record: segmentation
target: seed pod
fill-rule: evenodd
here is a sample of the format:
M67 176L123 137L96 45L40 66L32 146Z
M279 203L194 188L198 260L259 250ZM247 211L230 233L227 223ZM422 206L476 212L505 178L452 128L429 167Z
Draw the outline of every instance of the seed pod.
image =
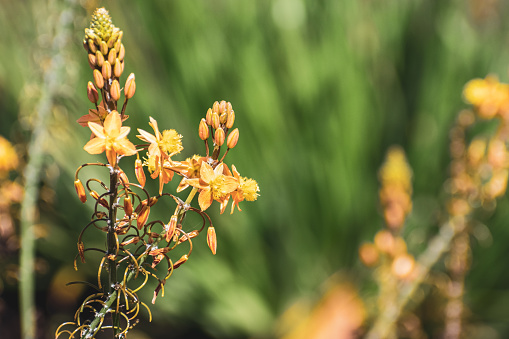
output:
M135 93L136 89L135 77L134 73L131 73L127 79L125 84L124 91L126 99L129 99L133 97Z
M93 72L94 82L96 86L98 89L102 89L104 86L104 79L100 71L96 69Z
M120 86L118 80L114 79L112 83L110 89L110 93L113 100L118 101L120 98Z
M210 107L207 111L206 116L206 122L208 126L209 124L209 127L212 123L212 110Z
M108 61L104 61L102 68L102 74L105 80L106 79L110 79L112 74L112 70L111 65Z
M120 61L117 57L114 64L114 67L113 72L115 77L120 78L120 77L122 73L122 66Z
M215 229L213 226L209 226L207 232L207 243L214 256L216 254L217 246L217 241Z
M214 138L215 144L221 146L224 144L225 138L225 133L223 129L222 128L218 128L215 132Z
M144 205L146 206L143 206L137 218L137 227L140 231L146 223L147 220L150 212L150 208L148 205Z
M74 185L79 198L82 203L85 203L87 199L84 187L80 180L78 178L76 181L75 179Z
M119 43L117 49L117 46L115 46L115 49L119 51L118 56L119 60L123 61L123 60L125 56L125 49L124 45Z
M89 100L93 103L97 103L98 101L98 92L97 90L91 81L89 81L87 85L87 95Z
M93 69L95 69L96 63L96 58L95 54L91 53L88 54L88 59L90 67Z
M228 129L232 128L233 125L235 120L235 113L232 109L231 112L228 113L228 117L226 122L225 125Z
M177 224L177 217L176 215L172 215L172 216L170 219L170 221L167 228L168 228L166 234L166 241L169 243L171 240L175 232Z
M231 132L229 134L227 140L227 146L230 150L231 149L235 147L238 141L239 137L239 132L238 127Z
M203 118L202 118L199 125L199 136L201 140L205 140L208 139L209 135L209 129L207 125L206 120Z
M111 65L114 65L115 63L115 61L117 56L116 51L113 47L112 49L110 49L108 56L108 60Z
M102 67L104 63L104 58L103 54L99 51L96 51L95 58L96 62L95 63L98 67Z
M213 111L212 116L211 124L214 129L216 129L218 128L220 123L219 120L219 115Z
M99 45L100 49L100 50L103 55L107 55L108 53L108 47L106 42L105 41L101 41L100 46Z
M138 158L135 162L135 174L138 181L141 186L144 187L146 182L146 177L143 169L141 160L139 159Z

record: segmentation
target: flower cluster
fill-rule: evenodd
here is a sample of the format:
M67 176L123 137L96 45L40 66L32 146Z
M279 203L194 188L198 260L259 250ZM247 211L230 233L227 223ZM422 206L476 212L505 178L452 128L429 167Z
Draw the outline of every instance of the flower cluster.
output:
M164 296L164 285L175 270L188 261L193 248L193 241L208 225L206 241L213 254L217 251L216 231L210 218L205 211L217 200L222 214L231 200L231 214L243 200L254 201L258 197L259 187L255 180L241 176L234 165L229 166L223 162L228 152L236 146L239 138L239 128L233 129L235 113L230 102L216 100L198 125L198 135L205 145L205 155L195 155L184 160L173 159L183 150L182 135L173 129L160 130L157 120L150 116L149 122L152 132L137 127L139 143L135 144L128 139L131 128L123 125L128 118L126 112L128 100L134 96L136 87L134 74L129 75L123 88L118 83L124 69L125 48L121 42L124 33L113 25L107 11L101 7L95 11L90 28L86 29L84 44L93 73L94 82L89 82L87 88L88 99L96 106L78 120L79 124L92 130L91 139L84 145L84 150L91 154L106 154L106 162L90 163L80 166L76 172L74 185L80 201L85 203L89 194L95 201L93 218L83 229L78 239L78 253L77 257L84 263L87 251L100 251L103 256L98 269L97 288L100 292L86 299L72 322L63 324L57 331L57 337L64 333L73 334L80 332L82 336L94 336L100 329L111 328L116 336L125 334L132 326L141 306L148 308L137 296L137 291L144 286L150 276L159 281L154 293L153 304L161 291ZM86 248L83 239L84 232L95 227L106 234L107 249ZM164 220L150 220L150 212L158 202L164 199L176 203L175 211ZM89 166L98 166L108 169L110 176L109 184L93 177L82 183L79 177L80 171ZM131 181L120 166L121 159L135 155L134 170L137 181ZM185 200L165 191L165 186L176 176L181 177L176 193L191 189ZM202 226L194 229L184 223L184 215L191 212L198 214L203 220ZM151 179L158 180L158 193L152 195L145 187L147 169ZM172 258L172 251L187 244L187 253L177 258ZM103 319L110 312L113 326L103 326ZM130 283L142 275L145 280L134 289ZM70 324L77 326L73 331L63 329ZM193 207L194 196L198 197L198 208ZM95 311L88 316L85 311L91 308ZM124 95L123 105L119 104L123 91Z

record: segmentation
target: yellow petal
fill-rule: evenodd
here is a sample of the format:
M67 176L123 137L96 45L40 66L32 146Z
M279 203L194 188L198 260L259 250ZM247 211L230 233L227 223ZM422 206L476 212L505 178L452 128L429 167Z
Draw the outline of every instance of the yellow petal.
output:
M104 122L104 130L105 134L112 136L114 135L118 135L119 132L121 127L121 120L120 115L118 112L114 111L107 116Z
M116 150L110 149L109 151L107 148L106 153L107 159L111 166L115 166L116 164L117 159L117 155L115 151Z
M99 154L105 151L105 144L104 139L97 138L93 138L95 139L91 139L84 147L84 150L91 154Z
M128 156L136 154L137 152L135 146L135 145L125 138L118 140L115 144L114 148L119 154Z
M137 137L142 140L151 143L157 143L155 136L141 129L138 129L138 132L142 135L138 135Z
M210 190L203 190L200 194L198 198L198 200L201 210L204 211L211 205L213 200L212 198L212 194Z
M120 132L118 136L116 137L119 138L123 138L127 136L130 131L130 127L121 127L120 130Z
M200 177L204 182L209 183L215 178L215 174L213 169L212 168L208 163L204 162L203 162L200 169Z
M160 130L159 132L157 121L151 117L149 117L150 120L149 125L154 129L155 135L157 140L160 140L162 136L161 135Z
M106 137L104 133L104 127L99 124L92 122L91 123L89 120L88 125L94 135L96 135L98 138L105 139Z

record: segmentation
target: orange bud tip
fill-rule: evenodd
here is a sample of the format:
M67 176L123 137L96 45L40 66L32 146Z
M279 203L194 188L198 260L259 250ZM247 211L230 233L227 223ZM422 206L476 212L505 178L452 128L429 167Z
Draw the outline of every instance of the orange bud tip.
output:
M206 119L202 118L199 125L199 136L201 140L205 140L208 139L209 135L209 129L207 124Z
M113 100L118 101L120 98L120 86L118 80L114 79L112 83L110 89L110 93Z
M225 133L223 129L222 128L218 128L215 132L214 138L215 144L221 146L224 144L225 138Z
M217 246L217 241L215 229L213 226L210 226L207 231L207 242L208 246L213 254L214 255L216 254Z
M79 179L77 179L74 183L75 188L79 198L82 203L85 203L87 199L85 192L84 186L83 185Z
M96 69L93 72L93 74L94 82L97 88L102 89L104 86L104 79L100 71Z
M239 132L238 127L231 132L229 134L227 140L227 146L230 150L231 149L235 147L238 141L239 137Z
M135 93L136 89L135 77L134 73L131 73L126 81L125 87L124 92L125 90L125 95L126 99L129 99L133 97Z

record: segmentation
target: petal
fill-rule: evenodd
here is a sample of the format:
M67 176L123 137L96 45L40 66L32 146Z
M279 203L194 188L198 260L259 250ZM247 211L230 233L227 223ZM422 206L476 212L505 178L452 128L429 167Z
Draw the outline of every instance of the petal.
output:
M91 154L99 154L105 151L105 143L103 139L97 138L93 138L95 139L91 139L84 147L84 150Z
M154 129L155 135L157 140L159 140L163 137L162 136L158 128L158 125L156 120L151 117L149 117L150 120L149 125Z
M157 143L155 136L141 129L138 129L138 132L142 135L138 135L137 137L142 140L151 143Z
M210 188L208 187L210 186L201 184L200 179L198 178L195 178L191 179L185 179L185 183L188 185L201 189L205 189Z
M221 186L221 191L222 191L226 193L230 193L234 191L238 188L239 184L238 180L232 177L224 176L224 181Z
M200 177L204 182L209 183L215 178L215 174L213 169L212 168L208 163L204 162L203 162L200 169Z
M240 175L235 166L235 165L232 164L232 168L233 176L238 179L239 179Z
M104 122L104 128L105 134L112 136L113 135L118 135L119 132L121 127L121 120L120 115L118 112L114 111L107 116Z
M224 166L224 165L225 164L221 163L214 169L214 173L216 177L217 176L223 174Z
M115 144L114 148L119 154L128 156L136 154L137 152L135 147L134 144L125 138L122 139L118 140L117 140Z
M114 149L109 149L111 150L106 150L106 154L108 161L109 162L111 166L115 166L116 164L117 159L117 155Z
M120 128L120 132L118 136L116 137L119 138L123 138L127 136L130 131L130 127L129 127L125 126L127 127L122 127Z
M88 122L88 126L92 131L98 138L105 139L106 137L104 133L104 127L99 124L92 122Z
M211 205L213 200L212 197L212 192L209 190L203 190L200 194L198 198L198 200L201 210L204 211Z

